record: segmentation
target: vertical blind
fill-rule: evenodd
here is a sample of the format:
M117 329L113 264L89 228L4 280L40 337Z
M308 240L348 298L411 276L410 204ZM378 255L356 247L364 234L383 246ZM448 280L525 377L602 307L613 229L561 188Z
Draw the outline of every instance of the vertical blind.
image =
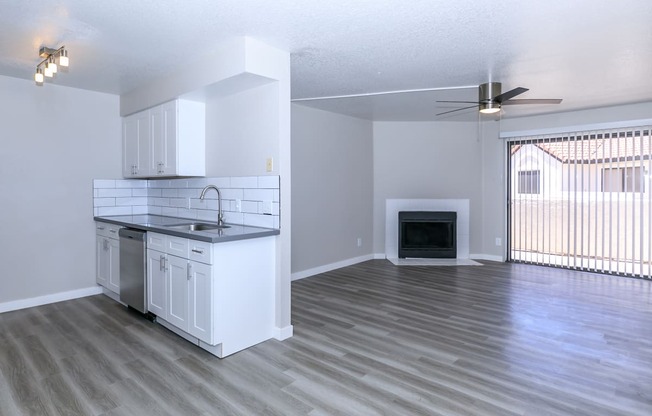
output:
M651 262L652 258L652 152L650 136L651 126L578 132L521 137L508 139L509 244L508 256L511 261L541 264L568 268L652 278Z

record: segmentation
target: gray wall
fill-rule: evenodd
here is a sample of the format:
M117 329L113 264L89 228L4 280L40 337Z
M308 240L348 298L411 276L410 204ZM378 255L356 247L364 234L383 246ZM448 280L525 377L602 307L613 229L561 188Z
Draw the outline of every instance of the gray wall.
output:
M397 198L430 198L434 199L463 198L470 200L470 253L479 253L482 248L482 218L481 214L482 200L482 141L480 137L477 123L439 122L375 122L373 126L374 172L374 253L385 254L385 200Z
M372 122L293 104L292 109L292 252L292 272L294 273L365 255L372 254L373 220L373 179ZM362 247L357 246L357 238L362 238Z
M93 178L119 178L121 174L121 125L118 96L62 87L52 83L39 87L30 81L0 76L0 90L4 99L0 101L0 113L2 117L2 134L0 150L0 205L2 209L0 217L0 262L2 269L0 276L0 303L95 287L95 230L93 220Z

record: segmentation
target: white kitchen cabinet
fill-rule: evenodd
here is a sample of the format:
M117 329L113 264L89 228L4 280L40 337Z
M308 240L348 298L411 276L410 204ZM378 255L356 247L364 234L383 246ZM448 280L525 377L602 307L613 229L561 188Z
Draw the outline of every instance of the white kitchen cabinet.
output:
M129 116L123 119L123 176L129 177L205 176L205 107L203 103L178 99Z
M122 227L105 223L96 222L96 282L100 285L108 289L119 295L120 285L119 241L118 230Z
M123 119L123 177L146 177L151 175L151 155L150 122L148 112L143 112L134 114Z
M212 275L213 269L211 265L191 261L188 263L189 283L188 310L190 313L188 317L188 328L187 332L193 336L209 344L213 344L213 318L214 314L213 310L212 293Z
M147 249L147 307L148 311L163 319L167 319L167 283L166 254L162 252L150 249Z
M148 303L159 305L149 311L157 315L157 322L219 357L224 357L273 337L274 326L275 258L275 237L267 237L216 243L215 244L156 233L148 232L148 242L158 250L148 249L148 269L153 268L152 278L164 269L165 276L158 276L155 289L148 290ZM163 280L167 283L164 289L160 288Z
M155 249L148 248L148 310L175 327L207 343L211 343L213 331L212 322L212 266L189 259L189 251L192 246L193 256L202 259L211 259L205 252L207 243L193 241L183 238L148 232L147 239Z
M188 316L190 315L189 306L189 292L190 279L188 269L188 259L181 258L173 255L168 255L168 274L166 278L168 289L167 305L168 309L168 317L167 321L184 331L188 333Z

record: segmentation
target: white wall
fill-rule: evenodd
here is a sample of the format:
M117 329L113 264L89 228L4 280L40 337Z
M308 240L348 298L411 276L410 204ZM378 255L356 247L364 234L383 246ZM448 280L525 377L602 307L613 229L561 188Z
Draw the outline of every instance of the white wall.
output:
M278 166L273 166L272 172L266 172L266 159L271 157L274 161L279 162L279 82L271 82L265 85L224 96L216 95L206 99L206 176L243 176L273 174L278 175Z
M2 209L0 217L0 262L2 269L0 276L0 304L20 300L87 288L95 288L95 231L93 221L93 178L119 178L121 174L121 121L119 115L119 97L58 86L56 81L37 88L35 82L0 76L2 127L0 151L0 205Z
M372 254L373 224L372 220L373 204L373 157L372 122L336 114L299 105L292 104L292 164L293 176L292 187L293 229L292 236L292 272L295 273ZM357 246L357 238L362 238L362 246Z
M439 122L373 122L374 181L374 253L383 254L385 247L385 199L411 199L422 198L437 199L470 199L470 253L479 253L482 248L482 143L477 123Z

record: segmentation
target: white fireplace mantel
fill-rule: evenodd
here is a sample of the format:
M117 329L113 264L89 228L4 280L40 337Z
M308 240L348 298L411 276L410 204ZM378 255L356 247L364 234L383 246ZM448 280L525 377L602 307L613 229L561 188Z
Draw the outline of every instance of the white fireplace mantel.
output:
M398 259L398 211L451 211L457 213L456 237L457 241L457 259L468 259L470 242L469 229L470 204L468 199L386 199L385 255L387 259Z

